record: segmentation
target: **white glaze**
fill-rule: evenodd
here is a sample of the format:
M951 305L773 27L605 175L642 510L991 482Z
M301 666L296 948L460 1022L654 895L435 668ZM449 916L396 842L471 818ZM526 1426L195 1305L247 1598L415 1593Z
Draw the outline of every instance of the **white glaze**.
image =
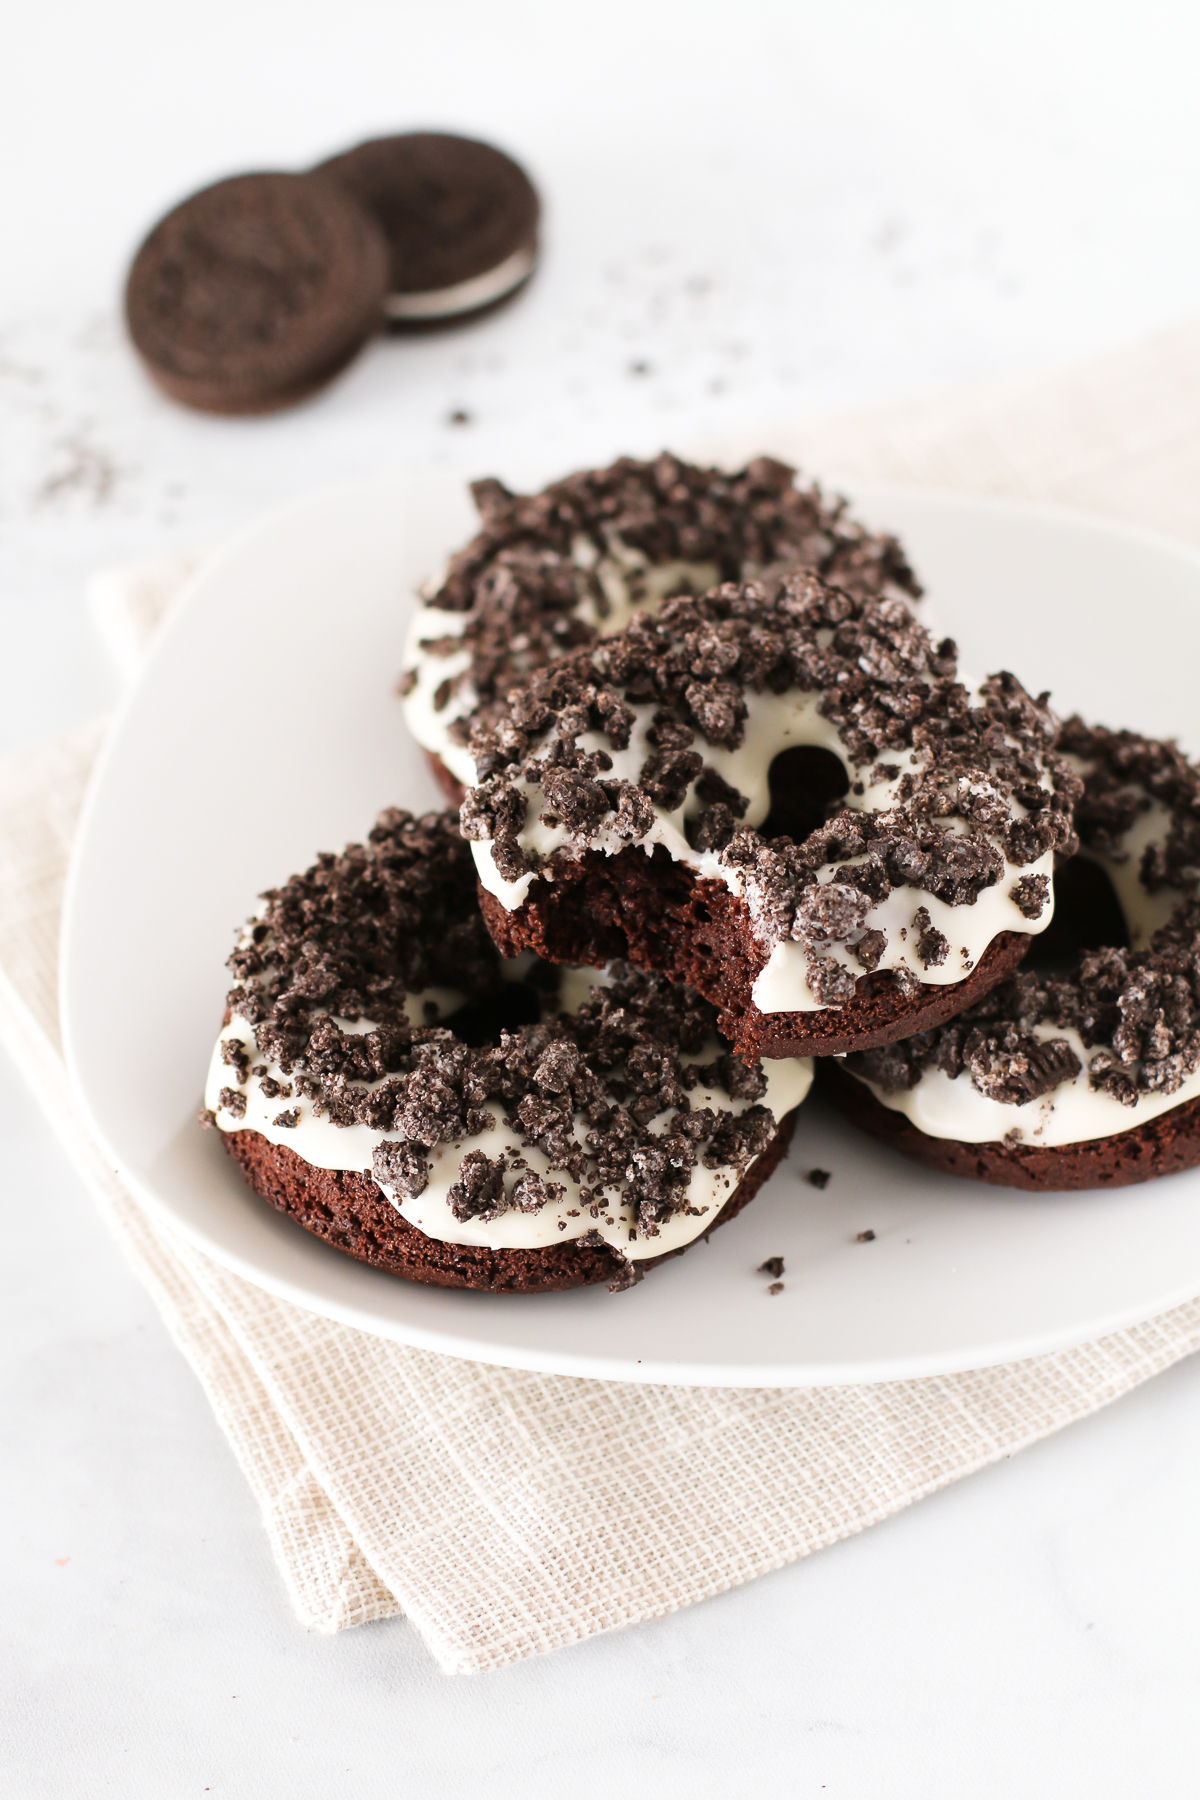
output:
M675 1215L652 1237L635 1235L633 1209L618 1187L606 1188L607 1207L595 1217L580 1205L579 1186L565 1171L555 1170L538 1147L523 1145L494 1105L495 1128L468 1138L444 1143L429 1152L430 1178L424 1193L413 1198L382 1189L404 1218L430 1236L444 1242L502 1248L539 1248L595 1231L632 1261L680 1248L708 1229L742 1176L730 1167L710 1170L696 1163L687 1189L690 1210ZM377 1130L365 1125L335 1126L299 1094L268 1099L253 1074L244 1084L222 1058L221 1043L232 1037L245 1044L253 1069L266 1061L257 1051L252 1025L235 1014L213 1048L204 1101L222 1131L255 1130L272 1143L285 1145L313 1167L372 1173L373 1150L383 1141L404 1141L402 1132ZM479 1149L492 1158L519 1150L530 1170L562 1186L563 1197L530 1214L513 1208L491 1222L456 1220L446 1197L467 1152ZM761 1101L779 1121L803 1100L814 1078L811 1058L764 1062L767 1089ZM690 1095L692 1105L737 1114L753 1103L697 1086ZM564 1009L581 1003L603 978L594 971L570 971L580 977L559 993ZM247 1103L239 1118L220 1104L225 1087L241 1093ZM676 1114L672 1108L652 1120L649 1131L664 1134ZM709 1062L725 1047L714 1041L689 1061ZM279 1067L267 1062L267 1074L287 1087L291 1083ZM282 1112L299 1114L294 1127L279 1126L275 1121ZM587 1122L577 1114L574 1132L582 1142ZM410 996L409 1014L427 999L428 995ZM369 1021L359 1021L351 1028L362 1033L375 1028ZM368 1090L381 1082L353 1084Z
M889 941L878 966L885 970L906 969L925 985L945 985L964 978L1000 932L1041 933L1053 917L1052 897L1036 920L1025 918L1009 895L1021 876L1053 873L1052 851L1023 869L1007 862L998 883L980 893L972 905L950 906L916 886L900 885L868 912L861 931L883 929ZM769 774L772 758L791 746L816 746L833 752L852 770L848 752L835 726L820 713L820 692L791 690L781 694L746 692L747 715L742 743L734 750L697 738L708 764L749 800L743 823L752 828L764 822L770 807ZM696 852L687 841L683 822L704 810L692 787L675 812L656 807L653 826L639 843L649 856L660 843L674 859L746 896L753 920L757 897L754 884L712 852ZM776 944L751 993L763 1013L824 1010L807 979L808 950L795 941ZM603 750L612 760L611 778L636 781L653 748L646 736L657 708L648 704L634 707L635 721L627 749L618 751L601 733L585 733L576 741L584 751ZM893 777L870 782L870 771L854 771L863 793L847 793L844 804L854 810L885 812L897 804L902 776L923 766L912 751L889 752L880 760L898 770ZM527 799L527 823L518 836L519 845L547 859L574 842L568 829L541 821L541 787L522 778L513 784ZM474 841L471 847L481 882L511 912L524 903L535 875L507 882L496 869L490 841ZM943 964L928 967L918 958L914 914L925 906L933 925L951 946ZM627 846L614 834L615 815L609 815L587 841L588 847L613 855ZM850 942L829 944L821 952L858 976L863 972ZM820 884L835 880L834 867L818 872ZM554 869L548 861L539 874L553 881ZM963 821L952 821L952 828L968 830ZM839 867L866 860L849 857ZM530 752L543 750L550 734ZM1013 802L1016 816L1025 810Z

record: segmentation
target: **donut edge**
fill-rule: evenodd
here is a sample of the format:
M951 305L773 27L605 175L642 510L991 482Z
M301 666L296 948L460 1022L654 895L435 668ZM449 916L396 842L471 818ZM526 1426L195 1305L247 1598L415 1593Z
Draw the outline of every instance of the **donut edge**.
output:
M423 754L429 768L444 795L455 808L460 807L466 796L467 788L450 770L438 754L432 750L424 749Z
M650 856L637 844L610 856L593 850L556 866L554 882L536 878L523 905L511 913L480 883L480 903L486 925L502 955L511 958L530 948L548 961L600 966L617 957L691 987L720 1009L719 1029L748 1061L803 1056L826 1057L881 1046L943 1023L980 999L1019 965L1031 941L1024 934L1005 932L995 937L973 970L960 982L924 988L905 1000L888 972L862 975L854 999L845 1006L814 1011L764 1014L753 1001L752 988L767 959L753 934L747 903L718 881L700 877L658 845Z
M967 1179L1033 1192L1085 1191L1135 1185L1200 1165L1200 1098L1193 1099L1140 1125L1110 1136L1061 1146L1042 1146L999 1142L969 1143L923 1134L905 1115L884 1106L864 1084L832 1063L821 1070L820 1079L831 1102L849 1122L905 1156L935 1170Z
M254 1193L331 1247L382 1271L422 1284L495 1293L534 1293L564 1291L604 1283L619 1289L630 1285L630 1265L608 1246L576 1239L542 1248L508 1249L451 1244L428 1236L403 1218L370 1176L360 1172L321 1169L304 1161L289 1146L272 1144L258 1132L246 1130L219 1134ZM744 1210L782 1161L790 1144L797 1108L780 1120L775 1134L708 1227L686 1246L633 1264L634 1278L692 1247Z

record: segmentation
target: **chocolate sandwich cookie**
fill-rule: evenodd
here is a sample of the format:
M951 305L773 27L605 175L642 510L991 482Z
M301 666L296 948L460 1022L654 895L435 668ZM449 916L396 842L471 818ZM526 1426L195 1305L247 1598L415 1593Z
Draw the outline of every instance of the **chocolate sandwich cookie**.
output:
M479 481L471 489L482 520L478 534L451 558L410 629L401 686L408 726L427 753L442 785L457 803L475 776L468 743L472 728L502 719L508 694L546 664L623 630L637 611L653 612L668 597L702 591L724 580L777 577L800 568L811 569L859 597L917 599L922 591L895 537L870 531L850 514L845 499L828 495L779 460L759 456L738 471L698 466L666 452L647 462L625 456L608 467L578 472L529 495L514 493L497 480Z
M730 1218L751 1198L785 1152L792 1114L811 1084L811 1064L802 1061L748 1066L719 1041L713 1009L695 994L621 965L600 973L553 969L530 957L506 967L491 943L475 905L471 858L451 815L383 814L366 843L327 857L265 897L229 962L235 979L206 1087L207 1116L257 1193L337 1248L392 1273L436 1285L532 1293L605 1282L622 1287Z
M1054 954L1019 972L950 1024L887 1047L852 1056L827 1070L834 1100L852 1120L926 1165L991 1183L1038 1191L1121 1186L1200 1165L1200 773L1172 744L1086 726L1076 718L1064 724L1058 745L1084 779L1084 792L1074 811L1082 851L1058 876L1061 926Z
M1075 848L1070 813L1081 782L1054 746L1058 722L1007 672L970 685L959 678L953 641L935 642L902 601L856 598L808 574L775 586L729 584L637 616L623 633L554 663L510 694L499 720L476 727L469 746L480 778L461 806L462 831L473 843L487 925L506 955L528 948L551 960L598 963L615 954L695 987L720 1009L720 1028L747 1058L833 1054L890 1042L957 1014L1007 974L1051 917L1054 853Z
M321 171L341 181L378 220L390 250L390 282L384 312L395 326L448 321L496 304L522 286L536 267L539 201L530 179L515 161L490 145L450 134L422 132L371 140L320 165Z
M175 398L200 409L229 414L259 413L281 407L314 391L344 367L379 326L388 280L388 249L376 221L343 185L321 174L258 173L229 178L190 196L157 224L137 251L127 282L125 305L129 334L157 383Z

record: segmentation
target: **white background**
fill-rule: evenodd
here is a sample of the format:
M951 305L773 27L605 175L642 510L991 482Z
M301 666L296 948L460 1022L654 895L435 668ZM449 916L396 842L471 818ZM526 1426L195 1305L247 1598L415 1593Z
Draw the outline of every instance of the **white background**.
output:
M1034 372L1200 310L1200 139L1195 90L1200 18L1192 4L790 3L415 4L208 2L200 8L73 1L6 17L0 79L0 750L48 736L111 703L116 682L82 612L81 580L97 566L171 544L209 544L275 500L384 463L439 459L484 474L533 441L563 466L751 420L869 403L951 382ZM1191 1787L1200 1650L1200 1368L1181 1367L1104 1414L844 1545L693 1612L487 1678L442 1678L403 1621L322 1640L293 1624L246 1490L194 1381L112 1247L13 1068L0 1068L2 1249L0 1761L7 1791L22 1796L497 1794L1078 1795L1183 1792ZM255 423L211 420L174 408L147 385L122 339L118 290L128 256L157 213L194 185L247 167L298 166L379 130L439 125L493 137L527 161L547 199L545 267L517 305L467 330L373 345L334 389L300 410Z

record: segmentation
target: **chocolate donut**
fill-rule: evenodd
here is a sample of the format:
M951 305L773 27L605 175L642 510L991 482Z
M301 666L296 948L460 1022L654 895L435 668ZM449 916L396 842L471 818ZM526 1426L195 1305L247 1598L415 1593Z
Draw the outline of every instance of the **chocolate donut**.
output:
M1083 777L1084 793L1074 812L1082 849L1058 884L1077 887L1075 949L1047 967L1023 969L950 1024L891 1046L848 1057L830 1071L832 1096L850 1118L930 1166L1000 1185L1039 1190L1121 1186L1195 1166L1200 1160L1200 773L1172 744L1087 726L1076 717L1064 724L1058 746ZM1107 912L1081 879L1100 870L1111 884Z
M1054 851L1074 848L1070 813L1080 780L1054 748L1057 721L1008 672L972 687L958 679L953 641L934 642L902 601L856 597L805 574L773 584L728 585L636 615L625 632L551 665L509 695L503 714L476 727L470 745L480 778L459 815L474 848L488 927L507 956L528 948L551 960L600 963L614 954L693 986L721 1009L720 1028L747 1058L837 1053L890 1042L953 1016L1004 977L1051 918Z
M471 857L451 814L413 815L393 810L381 815L366 843L326 857L265 896L228 963L235 978L206 1086L206 1113L257 1193L341 1250L393 1273L432 1284L514 1292L550 1291L604 1281L620 1287L736 1214L763 1182L786 1149L791 1114L812 1083L810 1063L746 1066L716 1036L714 1010L696 994L619 964L602 973L554 969L530 957L504 967L477 913Z
M472 727L501 718L507 693L549 662L622 630L638 609L651 610L671 595L700 592L723 580L769 576L783 569L810 568L860 597L920 596L921 590L895 538L871 533L848 514L845 500L825 497L815 484L802 487L790 466L762 456L736 472L697 467L665 453L650 462L624 457L608 468L577 473L532 496L514 494L496 480L478 481L471 489L483 523L479 533L451 562L411 626L401 684L407 722L455 803L476 778L468 746Z

